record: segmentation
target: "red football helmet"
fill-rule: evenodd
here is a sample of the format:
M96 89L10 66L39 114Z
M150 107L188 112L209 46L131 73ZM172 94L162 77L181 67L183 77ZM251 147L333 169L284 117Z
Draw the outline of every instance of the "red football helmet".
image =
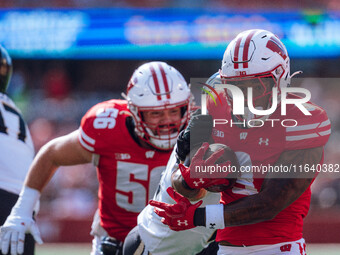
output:
M163 62L151 62L144 64L135 70L128 84L126 99L128 100L128 106L135 123L135 131L139 137L154 147L161 150L168 150L172 149L176 142L177 137L179 133L186 125L188 120L191 95L188 85L181 74L174 68ZM169 109L180 108L181 112L181 118L180 123L172 123L168 124L169 128L168 134L157 132L157 127L150 128L144 120L143 111L156 111Z

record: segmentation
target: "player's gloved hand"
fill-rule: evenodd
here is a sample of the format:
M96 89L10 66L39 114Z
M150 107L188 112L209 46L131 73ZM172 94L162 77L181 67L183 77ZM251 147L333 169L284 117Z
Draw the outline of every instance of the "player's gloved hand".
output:
M35 221L30 217L25 217L17 216L10 214L4 224L0 229L1 249L3 254L7 254L10 246L11 250L11 255L23 254L24 250L25 233L31 233L37 243L41 244L43 243L37 226Z
M15 205L12 209L11 214L7 218L4 224L0 229L0 247L3 254L7 254L10 248L12 254L10 255L23 254L24 250L25 233L31 233L35 240L39 244L43 243L37 226L35 221L32 217L33 213L33 210L39 199L40 195L39 191L26 187L24 187L20 195L18 200Z
M211 136L213 125L213 120L211 115L202 115L200 109L197 109L192 115L188 125L185 130L181 131L177 139L177 144L176 153L178 160L184 161L186 157L190 151L190 141L193 146L202 144L204 142L208 142Z
M162 223L168 225L172 230L176 231L180 231L193 228L195 227L194 222L194 216L196 209L204 202L201 200L193 205L187 198L186 198L180 194L175 191L171 186L166 190L170 197L176 201L176 204L170 204L153 200L150 201L149 204L156 207L154 210L156 214L162 217Z
M190 171L195 171L195 167L202 167L211 166L224 154L224 150L221 149L213 153L210 157L205 160L203 158L205 154L209 147L209 143L204 143L195 154L192 159L189 167L186 167L182 164L178 164L183 178L186 183L191 189L195 189L206 188L214 185L225 184L229 185L229 180L222 178L190 178ZM228 161L218 165L222 167L228 167L232 162Z

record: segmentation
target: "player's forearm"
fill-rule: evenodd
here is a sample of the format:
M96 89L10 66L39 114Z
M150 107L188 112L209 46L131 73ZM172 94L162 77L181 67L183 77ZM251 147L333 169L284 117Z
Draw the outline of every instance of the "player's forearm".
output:
M273 219L279 212L279 208L276 208L271 205L271 201L267 199L261 194L254 195L242 198L223 207L224 222L225 226L238 226L257 223ZM205 208L198 208L195 214L195 225L200 226L198 225L205 226L206 220L206 212Z
M261 194L255 194L257 195L250 196L243 198L224 206L224 218L225 226L237 226L256 223L265 221L273 219L279 213L281 208L274 207L272 204L272 200L267 198Z
M224 220L226 226L234 226L257 223L275 218L278 213L279 213L290 205L306 191L313 179L293 178L282 179L278 178L279 179L271 179L266 181L266 186L260 193L250 196L242 198L224 206Z
M30 168L30 170L26 179L25 184L27 186L41 191L44 187L49 181L59 166L66 166L80 164L90 163L92 160L92 154L81 147L78 141L78 131L75 131L65 136L54 139L42 147L41 149L35 158Z
M55 162L53 154L53 140L51 142L42 147L35 158L31 166L25 181L25 185L31 188L36 189L41 192L46 185L49 181L57 169L59 165Z
M227 205L224 205L223 213L225 226L237 226L257 223L275 218L277 214L286 208L302 195L310 185L314 177L314 173L310 173L290 173L290 175L279 175L275 173L268 174L261 187L261 191L257 194L245 197L232 202ZM319 163L322 157L323 148L320 147L315 148L283 152L276 164L279 165L286 165L291 164L302 165L307 164L311 165ZM206 214L204 209L198 209L195 218L197 225L205 225L205 220Z
M313 179L309 178L285 178L287 179L279 178L273 179L266 179L263 185L264 185L261 191L257 194L245 197L234 201L224 206L223 209L224 220L225 226L237 226L257 223L273 219L280 212L290 205L299 197L304 193L311 183ZM195 220L197 217L197 225L205 225L206 219L205 221L206 214L205 209L198 208L197 211L197 216L195 213Z

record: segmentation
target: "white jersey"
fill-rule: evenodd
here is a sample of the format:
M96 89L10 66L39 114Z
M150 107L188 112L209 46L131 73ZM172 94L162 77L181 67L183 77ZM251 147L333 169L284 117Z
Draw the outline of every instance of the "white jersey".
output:
M12 193L19 194L28 170L34 156L34 149L31 136L27 126L22 117L20 111L9 97L4 94L0 93L0 145L1 143L0 151L0 189L2 189Z
M199 252L208 245L215 230L211 230L202 226L187 230L177 232L172 230L161 222L161 218L152 210L155 208L149 205L138 215L138 230L142 240L144 242L146 249L154 255L158 255L181 254L195 254ZM159 187L155 195L154 200L160 201L172 204L176 202L167 194L166 189L171 186L171 176L173 172L178 169L178 164L176 163L175 150L174 148L169 160L165 171L162 176ZM207 192L207 195L202 199L203 201L202 208L208 204L219 204L220 198L220 193L215 193Z

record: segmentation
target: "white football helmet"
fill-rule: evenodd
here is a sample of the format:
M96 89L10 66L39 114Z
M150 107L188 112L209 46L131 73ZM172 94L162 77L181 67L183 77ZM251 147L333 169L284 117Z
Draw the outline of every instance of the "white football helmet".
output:
M162 150L168 150L172 149L176 142L178 134L186 125L188 120L191 95L188 85L181 74L173 67L163 62L149 62L136 69L131 78L128 85L126 98L128 102L128 107L131 113L135 123L135 131L138 136L155 148ZM145 122L143 116L143 111L154 111L170 109L180 107L181 111L181 117L180 124L176 123L172 123L168 124L170 130L168 134L159 134L156 126L156 132L151 130Z
M259 29L254 29L242 32L233 40L231 41L226 50L223 57L220 73L221 78L224 83L232 84L233 82L251 79L258 79L264 88L265 88L263 94L256 98L272 94L272 89L268 92L260 78L273 78L272 88L275 87L278 89L278 95L280 96L281 89L290 85L291 76L290 73L290 60L286 48L276 35L268 31ZM269 100L267 108L270 107L271 100ZM256 116L248 116L248 118L256 118Z

